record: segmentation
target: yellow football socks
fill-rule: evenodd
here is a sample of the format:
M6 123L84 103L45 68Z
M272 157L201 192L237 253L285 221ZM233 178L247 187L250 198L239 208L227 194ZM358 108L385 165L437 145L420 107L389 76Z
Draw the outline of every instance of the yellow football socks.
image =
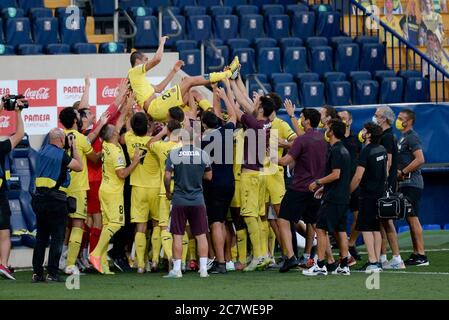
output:
M268 254L268 246L269 228L268 221L266 220L262 220L259 216L259 220L260 240L260 247L262 256L267 256Z
M258 258L262 256L261 249L261 238L260 233L259 217L244 217L244 220L247 226L248 231L252 247L253 253L253 258Z
M197 255L196 240L194 237L193 239L189 239L188 247L189 255L189 260L197 260Z
M161 229L161 236L162 246L165 254L170 261L172 258L172 247L173 239L172 235L167 229L163 229L162 231Z
M243 264L246 264L247 254L247 230L245 229L240 229L242 230L237 230L236 235L237 233L237 245L238 257L238 261Z
M145 266L145 259L146 241L146 237L145 233L140 232L136 232L135 237L136 258L138 268L144 268Z
M269 230L269 236L270 252L272 258L274 255L275 248L276 242L276 236L273 229L272 229L270 225Z
M107 247L112 237L121 227L120 225L113 224L109 224L103 226L101 234L97 245L93 252L91 254L92 256L97 257L102 257L103 253L105 253L107 249Z
M152 262L154 263L158 263L159 261L159 257L161 249L162 244L161 235L161 229L159 226L155 226L154 228L153 226L153 231L151 236L152 256Z
M71 232L69 240L67 256L67 266L71 266L76 264L75 263L79 253L83 235L84 232L82 228L74 227L73 227L71 231Z

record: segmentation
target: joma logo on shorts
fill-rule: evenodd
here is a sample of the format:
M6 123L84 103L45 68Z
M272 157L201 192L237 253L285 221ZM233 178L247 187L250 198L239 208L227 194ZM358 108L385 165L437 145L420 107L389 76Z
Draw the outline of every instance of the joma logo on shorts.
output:
M199 151L179 151L178 156L182 157L183 156L200 156L200 155Z

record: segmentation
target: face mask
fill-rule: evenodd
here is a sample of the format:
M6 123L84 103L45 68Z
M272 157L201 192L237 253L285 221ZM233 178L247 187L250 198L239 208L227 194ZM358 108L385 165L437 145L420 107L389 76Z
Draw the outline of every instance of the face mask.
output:
M320 129L324 128L324 125L322 121L321 120L318 126L319 129L320 127Z
M376 117L377 116L373 116L372 118L372 122L378 125L379 125L378 121Z
M324 137L327 143L328 142L329 144L330 140L330 137L328 135L328 131L326 131L324 135Z
M301 119L298 120L298 125L301 130L304 130L304 127Z
M366 140L366 138L363 132L363 130L361 130L358 135L358 138L360 142L364 144Z
M406 127L405 122L403 122L399 119L397 119L395 123L396 128L400 131L403 131L405 128Z

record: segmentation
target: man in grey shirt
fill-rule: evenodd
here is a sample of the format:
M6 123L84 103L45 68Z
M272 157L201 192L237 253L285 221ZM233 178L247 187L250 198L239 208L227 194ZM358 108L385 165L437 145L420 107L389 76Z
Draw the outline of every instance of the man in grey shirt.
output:
M412 212L406 217L407 222L410 226L410 230L413 247L413 252L408 260L404 261L406 265L411 265L428 266L429 262L425 254L422 227L419 220L419 208L422 191L424 187L423 179L420 168L425 162L420 139L416 132L412 129L415 122L416 116L415 112L409 109L405 109L400 112L396 121L396 128L403 133L398 143L399 156L398 157L398 171L399 191L403 193L411 203L413 208Z
M192 145L193 137L193 130L189 128L181 135L183 142L183 146L172 150L167 158L164 182L167 198L172 201L171 215L169 225L169 229L173 236L173 268L165 278L181 278L182 238L185 232L187 220L189 221L190 228L197 241L198 251L198 255L200 258L200 277L207 277L208 244L206 234L208 231L208 223L202 185L204 180L212 180L212 171L209 157L206 152ZM174 181L174 190L173 195L170 191L170 185L173 173Z

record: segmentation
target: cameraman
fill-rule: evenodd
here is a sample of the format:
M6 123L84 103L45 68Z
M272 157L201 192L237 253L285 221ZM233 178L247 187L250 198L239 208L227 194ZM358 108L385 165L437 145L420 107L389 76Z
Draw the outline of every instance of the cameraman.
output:
M7 196L7 185L5 167L5 159L12 150L17 146L24 136L24 124L21 115L21 110L24 105L22 100L18 99L15 110L16 112L16 121L17 125L15 134L5 140L0 142L0 275L12 280L15 280L11 272L8 268L8 261L11 247L10 236L10 219L11 213ZM0 116L4 109L4 99L1 99L0 104ZM8 96L3 98L8 98Z
M37 221L37 229L36 244L33 253L33 269L34 273L32 277L32 282L41 282L45 281L43 274L43 264L45 256L45 250L49 240L51 237L48 264L48 274L46 280L49 281L59 282L58 270L59 260L61 254L68 214L66 190L70 183L70 178L69 169L76 172L82 171L83 165L76 148L76 141L71 135L68 140L68 146L66 146L66 135L62 129L55 128L50 131L49 136L49 142L39 153L37 165L37 170L35 183L36 187L36 192L33 202L33 209L35 210ZM68 156L63 147L69 147L71 150L72 157Z

